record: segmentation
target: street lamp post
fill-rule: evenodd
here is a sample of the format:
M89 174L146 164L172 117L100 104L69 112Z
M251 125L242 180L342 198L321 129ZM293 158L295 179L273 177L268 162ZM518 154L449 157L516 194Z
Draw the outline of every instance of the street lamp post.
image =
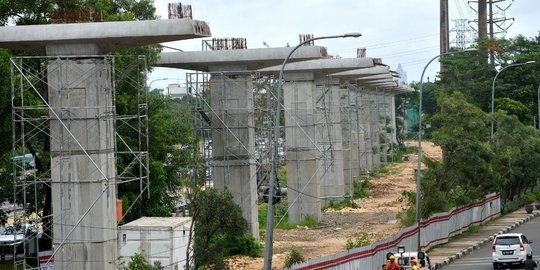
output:
M416 191L416 222L418 227L417 232L418 230L418 242L417 240L418 251L422 250L421 249L420 232L420 187L421 171L422 149L421 143L422 141L422 99L423 81L423 77L427 68L431 62L440 57L446 55L467 52L473 51L477 51L477 49L467 49L462 51L448 52L440 54L432 58L425 66L421 74L420 82L419 95L419 120L418 143L418 163L417 168Z
M169 78L157 78L159 79L155 79L151 81L150 82L148 85L149 90L151 90L151 87L152 83L153 83L157 81L169 80Z
M491 104L491 112L493 115L494 111L494 104L495 86L495 82L500 73L504 70L510 67L518 66L535 63L535 61L526 61L528 62L521 63L511 64L500 69L496 74L492 82ZM491 135L493 138L494 132L494 124L492 120L491 125Z
M537 107L538 113L537 118L538 124L537 126L539 130L540 128L540 86L539 84L537 91Z
M277 100L274 128L273 157L272 168L269 183L268 208L267 217L266 232L264 266L264 270L271 270L272 262L273 233L274 213L273 197L274 195L274 184L277 171L278 151L277 141L280 136L280 121L281 103L283 79L283 74L286 64L293 53L304 44L317 40L326 39L354 37L356 38L362 35L359 33L346 33L348 34L317 37L308 39L300 43L290 51L290 52L284 60L281 66L278 79Z

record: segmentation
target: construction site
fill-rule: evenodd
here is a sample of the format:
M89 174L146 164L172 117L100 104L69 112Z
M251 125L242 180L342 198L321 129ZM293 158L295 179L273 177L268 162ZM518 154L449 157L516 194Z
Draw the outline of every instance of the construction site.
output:
M9 26L0 28L0 47L36 53L45 56L18 56L11 59L11 84L13 136L13 199L12 224L27 228L22 233L21 247L2 251L2 260L12 260L17 269L117 269L121 252L118 242L127 240L118 223L131 209L123 209L117 193L123 184L139 183L141 197L148 193L150 187L148 116L148 63L146 57L113 55L113 51L177 40L211 37L210 27L205 22L191 19L191 6L172 4L168 20L120 22L102 22L99 16L86 23L63 21L48 25ZM357 58L340 58L327 54L327 48L315 45L313 34L299 34L299 48L285 47L247 48L247 38L222 38L202 39L202 51L161 52L154 66L186 70L186 88L191 101L194 129L199 140L198 154L203 162L190 170L194 181L204 181L207 186L231 192L249 226L249 233L260 241L258 206L271 198L276 205L286 195L287 211L275 213L276 224L288 217L287 223L294 224L309 218L321 223L324 207L353 198L354 183L370 177L372 172L395 161L393 155L400 133L397 122L407 127L408 117L401 111L396 111L396 95L414 92L412 88L403 83L399 73L390 69L381 58L373 57L363 48L357 48ZM136 100L136 106L122 107L126 95ZM286 170L286 187L277 172L276 167ZM181 258L166 268L181 267ZM464 45L465 35L458 39Z

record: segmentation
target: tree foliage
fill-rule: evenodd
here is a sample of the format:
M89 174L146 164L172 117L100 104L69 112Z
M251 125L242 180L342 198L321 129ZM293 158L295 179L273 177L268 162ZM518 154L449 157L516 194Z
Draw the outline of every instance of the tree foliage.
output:
M253 238L247 241L242 240L247 232L248 226L247 222L243 217L240 207L233 202L232 194L226 189L221 192L213 188L207 188L203 190L195 187L190 193L188 197L189 201L188 205L193 219L192 234L190 232L190 238L193 242L193 265L197 270L201 267L209 267L213 269L226 269L227 267L224 261L225 256L235 255L236 252L245 252L246 250L239 250L237 245L251 246L257 248ZM190 257L188 257L188 264L192 263Z
M531 127L538 113L538 83L540 79L540 70L536 64L528 64L512 66L501 71L505 66L533 61L540 62L540 36L529 38L519 36L513 39L477 40L478 53L468 52L442 56L440 60L446 69L439 81L424 83L423 106L424 138L432 138L434 143L441 146L444 159L440 162L424 157L424 161L429 167L422 175L422 200L421 212L423 217L427 217L430 213L446 210L452 206L465 204L490 192L499 192L504 201L514 200L534 185L539 170L533 165L537 160L538 134ZM499 73L495 81L495 114L491 115L491 104L492 84L498 71ZM488 51L494 54L495 63L488 62ZM495 127L495 137L490 137L491 122ZM418 107L417 100L411 99L411 106ZM420 85L412 83L412 86L418 89ZM431 129L427 129L427 124L432 125Z
M145 258L141 253L135 253L131 258L127 265L122 265L120 266L120 270L158 270L161 268L154 266L152 266Z
M520 122L517 116L500 111L492 115L484 112L466 101L463 94L456 92L447 96L442 97L439 101L445 110L434 115L431 119L435 125L435 130L433 134L433 142L441 147L443 154L442 162L423 157L423 161L428 167L422 175L421 213L424 218L435 212L446 211L449 207L469 204L492 192L499 192L503 201L509 201L523 195L526 190L534 187L540 174L540 170L537 165L540 160L540 139L535 129ZM495 135L491 137L490 132L492 121L494 125Z

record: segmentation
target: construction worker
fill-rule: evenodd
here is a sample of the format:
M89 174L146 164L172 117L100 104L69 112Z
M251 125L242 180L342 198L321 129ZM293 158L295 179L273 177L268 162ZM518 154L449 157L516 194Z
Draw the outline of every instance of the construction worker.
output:
M414 258L412 258L411 261L411 270L421 270L416 259Z
M400 270L400 265L396 262L395 261L395 257L394 255L390 255L389 260L389 262L386 267L386 270Z

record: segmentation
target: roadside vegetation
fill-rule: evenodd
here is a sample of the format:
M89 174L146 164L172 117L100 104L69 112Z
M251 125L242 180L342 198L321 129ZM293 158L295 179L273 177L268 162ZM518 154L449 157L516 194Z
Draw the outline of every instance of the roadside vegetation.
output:
M500 193L503 212L513 210L522 205L530 193L538 189L537 185L540 174L540 140L537 125L532 119L537 119L537 90L540 73L537 64L522 65L506 69L496 80L495 113L491 113L491 100L492 82L497 71L495 64L488 63L486 56L488 51L494 53L496 65L506 66L515 63L540 60L540 36L533 38L519 36L513 39L479 40L477 46L479 53L464 53L442 57L441 61L447 70L443 78L437 81L424 83L423 92L423 124L424 138L431 141L442 149L443 159L439 161L423 156L423 161L428 167L422 174L421 185L421 217L426 218L434 213L446 211L453 207L472 203L493 192ZM403 197L412 203L411 208L401 215L400 219L405 225L414 220L414 201L411 193ZM401 95L401 102L407 101L411 107L418 107L418 93ZM490 135L492 122L494 127L494 135ZM418 90L419 84L412 84ZM417 134L417 127L411 135Z

